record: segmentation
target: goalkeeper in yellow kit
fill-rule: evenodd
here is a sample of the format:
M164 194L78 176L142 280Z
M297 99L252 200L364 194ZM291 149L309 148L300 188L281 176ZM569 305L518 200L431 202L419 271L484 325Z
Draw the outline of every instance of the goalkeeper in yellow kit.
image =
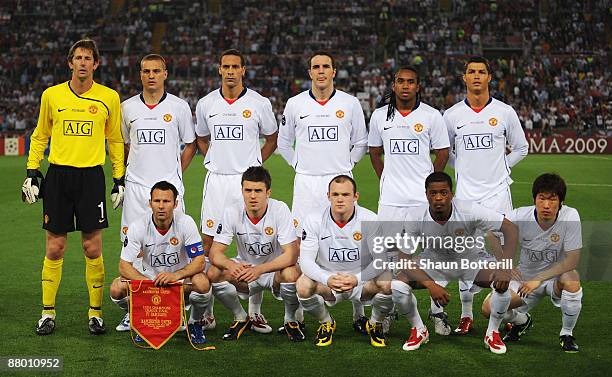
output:
M32 135L27 165L27 177L22 187L22 199L32 205L40 196L43 200L43 227L46 231L46 250L42 272L42 315L36 326L36 334L49 336L55 329L55 300L62 274L62 267L68 232L79 230L82 235L82 243L86 264L86 279L89 295L88 325L90 333L97 335L105 332L101 309L104 281L104 267L102 255L102 229L108 227L105 193L105 179L102 167L105 161L105 142L107 140L114 184L111 194L113 207L117 208L122 203L124 187L124 146L120 125L120 100L117 92L93 81L93 74L99 64L99 52L94 41L85 39L75 43L69 50L68 63L73 75L69 81L47 88L42 95L38 124ZM51 138L48 169L44 180L39 184L38 178L43 178L39 170L49 138Z

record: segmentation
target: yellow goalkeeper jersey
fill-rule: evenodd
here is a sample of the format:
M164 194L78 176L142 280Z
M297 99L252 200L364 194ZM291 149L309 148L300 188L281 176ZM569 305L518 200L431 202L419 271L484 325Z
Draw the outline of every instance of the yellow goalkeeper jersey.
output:
M94 82L91 88L85 93L78 95L69 87L69 81L48 88L42 93L40 111L37 126L32 134L27 165L27 169L39 169L49 138L51 138L49 158L50 163L81 168L105 164L105 140L107 140L114 178L122 177L125 173L124 160L124 143L121 131L120 99L116 91Z

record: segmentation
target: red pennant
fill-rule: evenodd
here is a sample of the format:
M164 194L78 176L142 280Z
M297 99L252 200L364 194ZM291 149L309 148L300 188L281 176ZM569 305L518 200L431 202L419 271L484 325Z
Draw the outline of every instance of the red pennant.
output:
M182 284L178 284L160 287L154 285L152 280L130 280L130 287L131 292L130 299L130 322L132 329L146 341L152 348L157 349L161 348L179 329L182 323L184 307L183 288Z

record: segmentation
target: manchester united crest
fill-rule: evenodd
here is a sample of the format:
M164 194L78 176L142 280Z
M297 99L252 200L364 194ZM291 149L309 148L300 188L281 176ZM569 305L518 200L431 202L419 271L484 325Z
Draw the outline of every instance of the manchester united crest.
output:
M151 295L151 302L155 305L159 305L161 302L162 301L161 296L157 295L153 295L152 297Z
M297 228L299 224L298 220L294 218L293 220L293 224L295 228Z
M344 115L344 111L340 110L336 111L336 117L340 119L342 119L343 118L345 114Z
M497 126L498 122L498 121L495 117L491 117L493 118L490 118L488 122L490 126L494 127Z
M252 116L252 112L249 110L247 109L243 111L242 114L244 118L250 118Z
M265 231L265 234L269 236L273 235L274 231L272 227L266 227L264 231Z
M414 125L414 128L415 132L419 133L423 131L423 125L419 123L418 123Z
M214 221L211 219L207 219L206 222L206 226L209 228L213 228L214 225Z
M172 119L172 115L168 113L169 114L165 114L163 117L164 121L166 122L170 122Z
M353 234L353 239L356 241L360 241L362 238L362 233L358 231L354 233Z
M92 114L96 114L98 111L98 107L95 105L91 105L88 109L88 111Z
M560 238L559 234L555 233L554 233L550 235L550 240L554 243L555 243L559 242Z
M169 242L172 246L176 246L179 242L177 238L176 237L172 237Z
M127 235L128 229L128 227L127 226L123 226L121 232L122 230L122 234Z

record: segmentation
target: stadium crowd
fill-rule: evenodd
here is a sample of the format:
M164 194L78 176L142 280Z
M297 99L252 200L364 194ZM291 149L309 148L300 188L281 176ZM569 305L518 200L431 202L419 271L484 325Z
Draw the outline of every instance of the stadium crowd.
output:
M510 2L480 1L377 1L373 7L369 1L337 1L320 7L295 0L282 2L249 0L241 2L183 1L160 4L155 1L108 2L106 11L93 2L75 0L59 7L55 0L9 0L0 5L0 129L3 134L24 133L36 125L40 95L45 88L68 78L64 47L85 36L97 39L103 56L95 79L119 91L123 100L139 91L138 62L143 55L151 51L157 33L161 52L169 62L168 90L189 102L193 110L198 99L219 86L217 61L220 51L236 47L248 56L246 84L271 99L275 113L280 115L287 99L309 86L305 58L315 50L325 49L337 56L337 87L358 96L368 117L390 84L393 70L399 65L412 64L420 70L423 100L443 110L462 98L464 86L461 79L464 58L472 54L484 54L490 58L493 72L492 92L494 96L513 105L527 130L538 129L550 134L557 128L571 128L585 135L612 130L608 53L609 47L606 19L611 14L606 1L542 1L522 0ZM123 8L113 9L115 3L123 3Z

